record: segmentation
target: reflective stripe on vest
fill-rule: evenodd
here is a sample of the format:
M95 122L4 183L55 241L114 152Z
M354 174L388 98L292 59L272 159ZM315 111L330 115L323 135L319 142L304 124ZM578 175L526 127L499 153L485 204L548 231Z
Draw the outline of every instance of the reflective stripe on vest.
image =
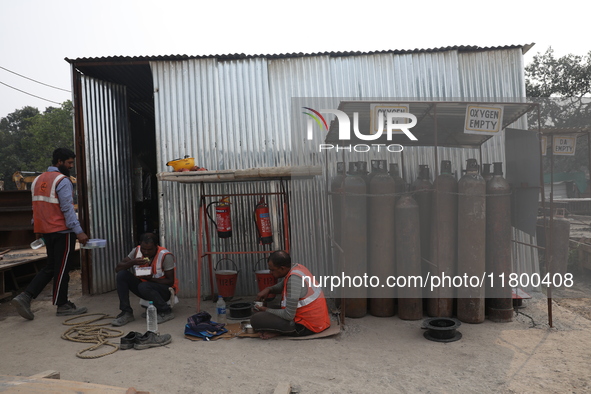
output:
M151 266L152 270L152 278L160 278L166 275L165 274L162 268L162 264L165 256L172 253L166 249L160 246L159 245L156 254L156 262L154 265L152 262L141 266ZM176 276L176 263L173 269L174 275L174 281L172 286L177 294L178 292L178 280ZM141 246L137 245L135 258L141 258L144 256L141 252Z
M33 196L32 197L32 201L42 201L54 204L59 204L59 200L57 196L56 190L57 186L62 179L66 178L66 176L60 173L54 180L51 187L50 192L48 196L40 195L35 195L35 187L37 182L41 176L38 176L33 182L31 188Z
M298 301L297 308L299 308L308 305L314 301L319 298L322 293L321 289L316 282L313 277L312 277L309 283L308 289L312 290L312 294L309 290L308 293L306 297ZM299 270L295 270L290 273L293 274L299 274L305 284L304 276L307 274ZM284 297L281 302L281 307L286 307L286 301Z
M305 296L299 299L294 318L294 322L302 325L314 332L320 332L329 327L330 327L330 319L326 302L321 289L318 285L313 276L305 266L297 264L290 271L284 279L282 298L282 308L286 308L286 302L288 281L291 275L296 275L301 277L305 284L304 276L309 278L307 289Z

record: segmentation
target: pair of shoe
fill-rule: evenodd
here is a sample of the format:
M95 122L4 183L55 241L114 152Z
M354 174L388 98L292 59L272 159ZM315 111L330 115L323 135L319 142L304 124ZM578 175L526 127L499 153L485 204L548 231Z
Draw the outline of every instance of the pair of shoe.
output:
M117 317L117 318L112 321L111 325L117 327L122 326L134 321L135 320L134 316L132 312L128 312L122 311Z
M160 335L150 331L148 331L143 335L138 332L130 332L125 336L121 338L120 347L121 350L125 350L133 348L139 350L147 349L152 347L156 347L168 345L172 340L171 334L166 334Z
M23 317L29 320L34 320L34 315L30 308L31 306L32 296L25 291L14 298L10 303L16 308L18 313ZM77 308L75 304L69 301L62 305L57 307L56 316L67 316L83 314L87 312L87 308L83 307Z

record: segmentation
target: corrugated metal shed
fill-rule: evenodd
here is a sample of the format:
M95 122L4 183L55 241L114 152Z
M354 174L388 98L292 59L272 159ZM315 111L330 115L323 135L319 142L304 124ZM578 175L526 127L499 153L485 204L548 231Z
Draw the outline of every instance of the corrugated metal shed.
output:
M517 45L487 48L459 46L424 50L272 55L173 56L151 57L117 57L69 60L75 69L107 81L124 83L122 75L129 76L137 104L130 99L130 109L150 117L148 94L153 96L158 171L167 171L166 162L188 154L195 157L198 165L217 170L290 165L325 165L337 158L311 152L307 145L318 141L304 141L305 119L299 115L302 100L322 99L336 109L341 100L378 99L449 101L517 101L525 97L523 54L530 47ZM329 234L331 230L324 219L328 214L325 177L315 179L292 181L290 185L291 229L294 260L305 263L316 275L328 274L331 268ZM199 186L162 182L159 186L161 235L165 246L176 254L181 285L181 296L194 296L196 287L196 214L200 193ZM240 250L254 248L248 215L235 224L240 231L229 241L214 240L213 250ZM434 169L432 148L410 147L404 151L406 180L412 182L419 164L428 164ZM211 185L207 193L252 193L277 191L278 185L273 182ZM252 270L257 259L249 256L237 262L241 269L237 294L252 294L257 291ZM438 148L439 159L450 159L459 170L468 157L479 157L476 149ZM489 140L482 147L484 162L504 161L504 140L503 136ZM535 271L536 258L528 248L516 246L515 251L527 272ZM149 83L134 78L134 68L145 77L149 64L151 79ZM236 208L246 213L254 206L253 201L241 201ZM359 161L383 158L373 154L356 154ZM208 280L202 277L204 293L208 294ZM272 213L278 214L276 202L271 201ZM525 127L525 120L520 120L514 127ZM330 177L335 169L329 168L325 175Z

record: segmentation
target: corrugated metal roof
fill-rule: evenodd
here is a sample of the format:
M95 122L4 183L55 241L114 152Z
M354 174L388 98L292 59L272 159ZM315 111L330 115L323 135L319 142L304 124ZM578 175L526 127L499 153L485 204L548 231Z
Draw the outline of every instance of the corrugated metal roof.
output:
M267 58L272 59L322 56L341 57L380 54L402 54L425 53L444 52L454 50L461 52L469 52L499 50L521 48L524 54L535 44L531 44L484 47L469 45L452 46L433 48L420 48L405 50L401 50L395 49L391 50L361 51L339 51L308 53L263 54L250 55L244 54L200 55L165 55L143 56L110 56L90 58L64 59L70 63L111 62L123 63L128 62L169 61L179 60L200 59L214 58L218 60L233 60L255 58Z

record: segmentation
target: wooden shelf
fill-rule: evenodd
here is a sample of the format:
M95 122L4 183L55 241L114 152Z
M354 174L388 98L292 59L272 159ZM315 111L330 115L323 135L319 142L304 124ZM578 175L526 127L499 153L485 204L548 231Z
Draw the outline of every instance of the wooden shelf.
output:
M308 179L322 174L322 166L283 166L281 167L265 167L240 170L199 171L173 172L162 172L157 174L157 178L161 181L167 181L183 183L215 183L238 182L279 180L288 179Z

